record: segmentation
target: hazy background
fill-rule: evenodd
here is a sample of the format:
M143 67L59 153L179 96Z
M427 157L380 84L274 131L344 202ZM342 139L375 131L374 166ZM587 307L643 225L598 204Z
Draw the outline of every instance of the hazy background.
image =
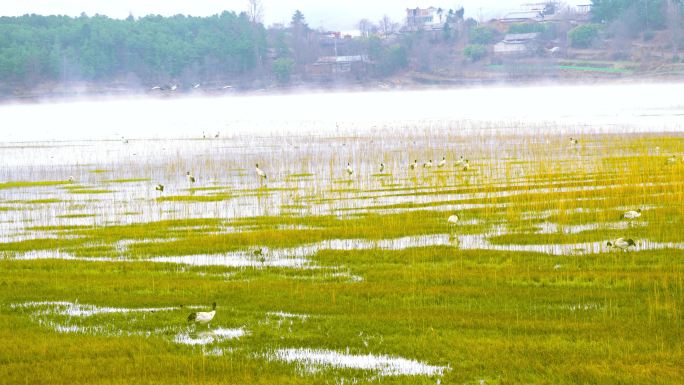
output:
M274 23L288 23L295 9L301 10L312 28L322 27L341 30L354 29L359 19L366 18L374 22L386 14L396 21L401 21L404 17L406 8L425 7L431 6L455 9L463 5L466 17L472 17L477 20L503 16L507 12L519 10L522 4L540 2L520 0L461 0L457 1L439 0L302 0L295 1L277 0L263 0L265 15L265 22L267 26ZM0 5L0 16L16 16L28 13L35 13L44 15L61 14L76 16L83 12L91 16L96 13L102 14L115 18L124 18L131 14L138 16L153 14L169 15L182 14L197 16L205 16L219 13L225 10L242 11L247 8L247 0L115 0L29 0L13 1L1 0ZM567 0L567 5L588 4L590 0Z

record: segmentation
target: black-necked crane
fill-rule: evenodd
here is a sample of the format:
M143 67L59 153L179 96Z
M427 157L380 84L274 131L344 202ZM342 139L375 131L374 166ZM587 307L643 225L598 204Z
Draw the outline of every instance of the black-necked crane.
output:
M636 247L636 244L633 239L629 238L630 239L619 238L611 242L610 240L606 245L610 248L619 249L624 251L628 251L629 247Z
M74 178L73 176L69 176L68 181L69 183L73 183L74 182Z
M632 224L633 226L633 220L640 217L642 214L641 215L641 210L640 208L636 210L630 210L623 213L622 218L628 220L631 227Z
M188 322L193 322L201 324L209 324L214 317L216 313L216 302L213 302L212 307L212 311L208 312L194 312L190 314L187 319Z
M417 159L413 161L415 162L409 165L410 170L414 170L417 167L418 163L417 164Z
M446 164L446 157L443 157L441 161L438 163L437 167L439 168L443 168Z
M186 178L189 183L195 183L196 180L194 176L188 171L186 174Z
M164 190L164 185L160 184L158 184L155 186L155 190L158 191L163 192Z
M577 138L572 138L571 136L570 141L570 145L577 145L579 142Z
M459 219L458 215L454 214L453 214L448 217L447 222L450 232L450 238L453 238L454 234L454 229L455 227L458 223Z
M129 140L122 136L121 138L121 142L124 144L128 144L129 142Z
M468 171L470 167L469 160L466 159L463 164L462 170L464 171Z
M632 220L637 218L641 216L641 210L640 208L636 210L631 210L627 211L623 214L623 218L625 219Z
M385 169L385 165L384 163L380 163L380 165L379 172L382 173Z
M267 179L267 176L265 172L259 168L259 166L257 162L255 169L256 173L261 180L263 180Z
M430 160L428 161L423 164L423 168L428 168L429 170L432 166L433 165L432 160Z
M347 174L351 177L354 172L354 171L349 162L348 163L346 169Z

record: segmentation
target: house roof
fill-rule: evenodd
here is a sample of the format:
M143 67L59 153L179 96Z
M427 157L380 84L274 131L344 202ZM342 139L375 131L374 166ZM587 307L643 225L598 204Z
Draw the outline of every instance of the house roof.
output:
M367 55L355 55L353 56L326 56L320 57L317 61L317 63L342 63L365 62L371 62Z
M494 53L506 54L519 53L526 53L531 51L527 45L523 44L511 44L504 42L500 42L494 45Z
M525 12L512 12L505 15L501 20L504 21L509 21L528 20L532 19L537 20L543 20L544 18L543 14L538 11L527 11Z
M525 42L534 40L538 38L540 34L536 32L531 33L508 34L505 35L504 40L506 42Z

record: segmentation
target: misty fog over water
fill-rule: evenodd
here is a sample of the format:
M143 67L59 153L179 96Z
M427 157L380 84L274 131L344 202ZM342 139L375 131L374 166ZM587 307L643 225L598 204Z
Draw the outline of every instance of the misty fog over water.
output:
M427 127L447 128L451 126L479 130L479 123L520 134L520 128L540 129L547 122L552 129L579 132L655 132L684 130L684 84L650 84L644 85L485 87L444 90L314 93L212 97L185 97L178 95L157 98L137 97L118 99L73 100L67 101L0 105L0 125L3 130L3 142L95 139L178 138L200 138L203 134L209 137L218 132L223 136L233 135L306 134L332 135L344 132L362 133L371 130L402 130Z

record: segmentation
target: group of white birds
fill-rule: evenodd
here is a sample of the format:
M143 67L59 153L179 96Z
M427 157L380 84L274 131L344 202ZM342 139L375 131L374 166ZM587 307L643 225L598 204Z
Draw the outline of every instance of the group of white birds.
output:
M257 175L261 181L266 181L267 177L266 173L261 169L260 169L258 164L256 164L255 170ZM197 181L194 175L192 175L190 171L186 171L186 179L188 183L193 184ZM163 192L165 188L165 186L164 185L160 183L155 186L155 190L158 191Z
M470 169L470 165L469 160L465 159L461 156L455 164L455 168L460 168L464 171L468 171ZM351 176L354 174L354 170L350 163L348 162L345 170L348 175ZM447 162L446 157L443 157L441 161L436 164L436 168L442 168L446 166ZM431 159L423 163L422 167L426 169L431 169L433 166L433 162ZM420 167L416 158L414 162L409 164L409 170L415 170ZM380 163L379 168L379 172L382 173L386 170L386 166L384 163Z

